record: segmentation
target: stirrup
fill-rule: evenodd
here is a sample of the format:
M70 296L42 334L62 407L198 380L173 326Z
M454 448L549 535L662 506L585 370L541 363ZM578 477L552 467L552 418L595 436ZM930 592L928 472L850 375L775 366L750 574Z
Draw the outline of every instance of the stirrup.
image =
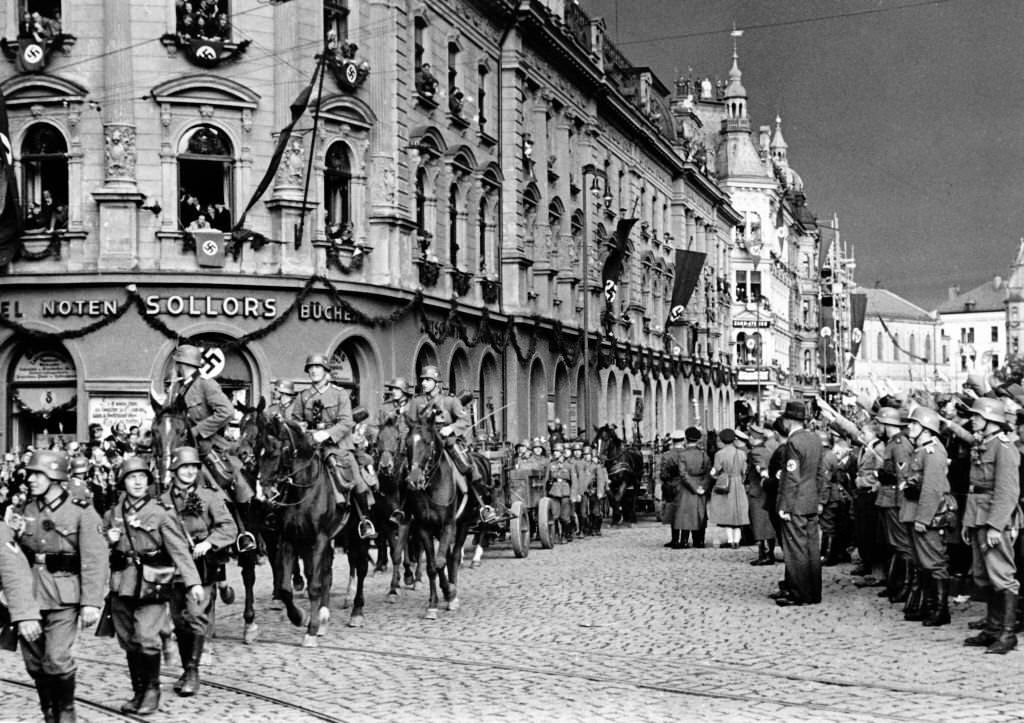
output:
M493 507L489 505L483 505L480 509L479 514L481 522L486 523L492 523L496 521L498 517Z
M244 531L236 537L235 545L239 553L244 553L253 551L257 549L257 543L254 535L250 532Z
M358 529L358 534L361 539L376 539L377 535L376 531L372 522L369 518L364 518L359 522Z

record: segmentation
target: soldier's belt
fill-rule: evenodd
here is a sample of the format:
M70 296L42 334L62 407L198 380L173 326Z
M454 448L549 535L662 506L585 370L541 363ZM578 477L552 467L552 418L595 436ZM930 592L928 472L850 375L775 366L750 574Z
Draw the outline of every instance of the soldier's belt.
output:
M34 565L43 566L51 573L62 572L76 573L80 572L81 566L80 556L76 553L32 553L30 560Z
M968 490L970 494L992 494L994 491L994 487L982 487L975 485L970 485L969 490Z

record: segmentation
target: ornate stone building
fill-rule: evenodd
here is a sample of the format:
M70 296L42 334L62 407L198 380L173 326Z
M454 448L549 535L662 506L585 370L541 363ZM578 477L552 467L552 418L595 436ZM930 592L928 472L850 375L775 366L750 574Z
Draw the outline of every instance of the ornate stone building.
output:
M384 381L438 362L451 390L474 390L480 431L511 438L544 433L548 419L559 416L568 431L607 421L626 424L642 400L644 439L691 422L718 428L732 423L731 312L727 294L743 218L708 168L690 155L668 91L648 69L635 67L605 38L603 24L567 1L292 0L280 3L150 0L49 1L45 11L60 18L59 33L39 40L43 67L28 71L24 60L36 57L18 21L35 0L5 0L0 21L14 59L2 73L13 155L25 208L40 203L17 259L5 268L0 306L1 447L25 444L56 433L84 435L89 422L145 421L149 388L163 381L175 343L187 338L207 348L208 369L239 401L268 394L272 378L302 380L305 354L327 351L342 365L357 402L374 410ZM708 259L683 326L665 330L677 247L705 251ZM636 218L618 297L607 310L600 270L620 220ZM300 114L266 193L247 214L244 233L229 233L273 158L279 134L294 118ZM324 72L313 76L322 53Z

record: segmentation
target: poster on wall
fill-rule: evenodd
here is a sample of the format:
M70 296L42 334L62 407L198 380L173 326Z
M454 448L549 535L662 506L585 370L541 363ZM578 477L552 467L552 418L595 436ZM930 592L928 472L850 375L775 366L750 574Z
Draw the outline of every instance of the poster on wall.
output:
M51 350L44 350L37 352L24 354L19 360L14 371L12 382L16 384L28 382L54 382L73 383L77 380L74 366L69 357L60 352Z
M119 422L123 422L129 427L136 425L143 429L150 427L154 417L154 413L147 396L103 395L94 395L89 398L88 411L88 423L98 423L102 425L105 434L109 433L114 425Z

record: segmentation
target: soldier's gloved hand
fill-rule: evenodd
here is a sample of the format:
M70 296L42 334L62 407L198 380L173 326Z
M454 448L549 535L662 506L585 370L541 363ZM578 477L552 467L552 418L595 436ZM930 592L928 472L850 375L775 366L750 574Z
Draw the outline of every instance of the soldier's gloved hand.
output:
M440 428L439 432L442 437L446 437L451 435L454 431L453 425L445 425Z
M80 620L83 627L88 627L94 625L99 621L100 615L100 609L93 606L83 606L80 611Z
M203 540L195 545L193 552L194 559L197 559L207 554L213 547L209 540Z
M189 590L189 594L193 601L198 606L202 606L205 600L205 593L204 588L200 585L193 585Z
M42 630L39 621L35 620L27 620L18 622L18 633L20 637L29 642L33 642L39 638L42 633Z
M314 442L318 444L322 443L330 438L330 432L327 430L317 430L312 432L311 436Z
M1002 540L1002 535L1000 531L993 528L986 528L986 543L989 548L995 548L999 546Z
M926 533L927 529L926 525L920 522L915 522L914 527L915 531L920 534Z

